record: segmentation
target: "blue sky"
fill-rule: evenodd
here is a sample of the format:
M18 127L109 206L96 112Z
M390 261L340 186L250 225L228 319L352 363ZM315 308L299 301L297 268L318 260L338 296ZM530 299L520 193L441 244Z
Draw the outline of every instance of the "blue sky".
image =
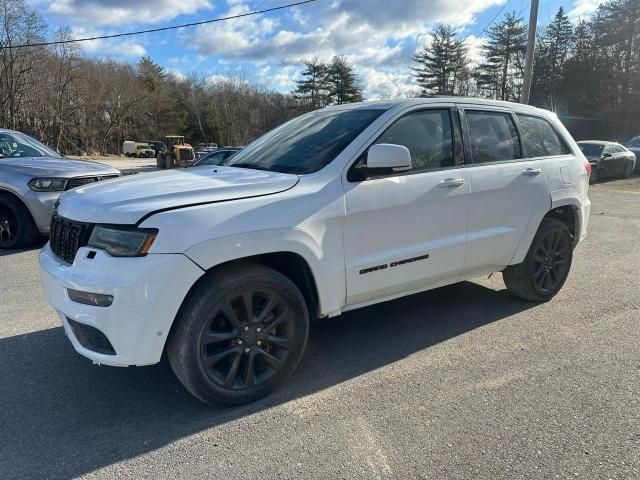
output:
M484 29L508 0L319 0L314 3L272 13L192 28L119 39L83 43L84 54L135 63L142 55L146 55L179 77L194 71L214 82L219 77L238 76L279 91L290 91L302 67L302 60L315 57L328 61L333 55L344 55L355 65L362 80L366 98L373 99L408 95L416 88L408 67L414 52L429 41L429 32L436 22L446 22L455 25L467 40L474 58L478 57ZM114 33L192 22L286 4L291 0L31 0L30 4L40 13L52 29L67 25L77 37ZM599 0L540 0L539 24L544 26L562 4L574 20L593 11ZM502 12L515 11L528 19L529 0L510 0Z

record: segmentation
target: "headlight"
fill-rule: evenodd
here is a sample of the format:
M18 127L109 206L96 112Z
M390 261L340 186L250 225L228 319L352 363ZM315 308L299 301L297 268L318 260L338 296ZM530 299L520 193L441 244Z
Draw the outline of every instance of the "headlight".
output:
M30 189L36 191L41 192L64 191L66 184L68 179L64 178L58 178L45 177L41 178L34 178L29 181L28 185Z
M109 227L97 225L93 230L87 245L104 250L114 257L134 257L146 255L156 237L158 230L153 229L120 228L114 227Z

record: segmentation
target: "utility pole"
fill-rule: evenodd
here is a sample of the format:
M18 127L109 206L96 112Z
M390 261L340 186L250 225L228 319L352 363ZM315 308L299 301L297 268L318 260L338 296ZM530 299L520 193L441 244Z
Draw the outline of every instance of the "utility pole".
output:
M521 97L521 103L525 104L529 103L531 85L532 81L534 55L536 35L539 0L532 0L531 3L530 15L528 29L528 41L526 54L525 65L523 89Z

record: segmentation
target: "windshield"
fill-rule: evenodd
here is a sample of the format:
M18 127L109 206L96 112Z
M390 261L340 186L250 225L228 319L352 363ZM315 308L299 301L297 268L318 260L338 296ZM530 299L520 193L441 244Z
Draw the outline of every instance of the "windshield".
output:
M30 157L61 157L58 153L42 144L29 136L15 132L0 132L0 160L9 158Z
M368 126L385 111L378 109L356 109L352 110L338 110L318 111L298 117L267 133L236 154L228 164L232 167L241 167L285 173L304 174L316 172L331 162Z
M207 155L201 158L194 166L220 166L224 164L227 157L226 152L216 152Z
M605 145L599 144L590 144L580 143L579 146L585 156L589 157L590 156L600 156Z

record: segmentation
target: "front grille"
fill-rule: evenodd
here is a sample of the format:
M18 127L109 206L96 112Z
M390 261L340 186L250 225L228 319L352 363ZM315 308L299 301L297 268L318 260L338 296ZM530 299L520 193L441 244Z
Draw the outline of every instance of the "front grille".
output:
M75 188L85 185L105 180L111 179L118 178L118 175L106 175L104 176L80 177L75 177L68 180L65 187L65 190L69 190Z
M83 347L98 353L109 355L117 355L112 345L104 333L94 327L78 322L66 317L67 320L77 340Z
M87 245L92 228L92 225L84 223L70 221L55 214L52 218L50 232L50 248L57 256L70 263L73 263L78 249Z

